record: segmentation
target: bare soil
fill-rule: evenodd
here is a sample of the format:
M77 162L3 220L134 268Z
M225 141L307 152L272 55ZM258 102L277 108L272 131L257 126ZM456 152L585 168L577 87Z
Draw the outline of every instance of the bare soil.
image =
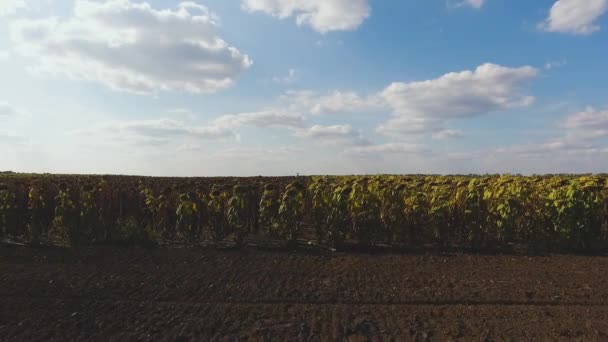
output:
M0 340L31 341L116 340L182 341L195 340L271 340L284 341L347 340L351 341L418 340L608 340L608 258L600 256L548 256L441 254L422 255L333 253L326 251L287 252L255 249L176 248L96 247L74 251L59 249L0 246Z

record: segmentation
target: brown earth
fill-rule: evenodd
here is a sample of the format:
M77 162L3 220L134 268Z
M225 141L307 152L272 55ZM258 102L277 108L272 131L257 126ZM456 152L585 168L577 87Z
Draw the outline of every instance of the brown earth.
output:
M425 255L348 254L325 252L284 252L253 249L232 249L194 248L190 249L97 247L78 251L0 246L0 340L28 341L117 340L278 340L331 340L372 341L395 340L608 340L608 257L567 256Z

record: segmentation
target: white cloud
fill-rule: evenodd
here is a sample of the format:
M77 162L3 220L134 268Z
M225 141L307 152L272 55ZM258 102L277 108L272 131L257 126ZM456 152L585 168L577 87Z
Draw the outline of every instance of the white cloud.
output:
M304 123L303 117L277 110L267 110L258 112L234 114L230 115L225 115L213 120L212 125L225 128L235 128L249 125L259 127L286 127L290 128L299 127L303 127Z
M289 147L269 148L253 147L235 147L220 151L210 156L213 158L223 160L227 158L230 159L254 159L258 161L266 159L282 159L288 157L293 154L301 152L303 151L300 149Z
M312 133L307 126L307 118L323 114L352 113L376 110L382 107L381 99L376 97L365 99L353 92L345 92L335 91L322 95L315 91L288 91L283 95L270 107L258 111L226 115L221 116L210 122L210 126L226 128L236 128L244 126L267 127L282 127L294 130L301 136ZM318 129L323 126L318 126L314 129ZM335 129L339 125L331 127Z
M567 65L567 61L563 60L561 61L552 61L545 63L544 69L546 70L550 70L563 67Z
M562 124L563 127L568 128L577 129L575 128L598 129L608 129L608 110L597 110L592 107L587 107L586 109L580 112L575 113L567 117Z
M201 126L199 127L193 127L188 131L193 137L207 139L220 139L235 138L238 136L230 130L221 127L209 126Z
M522 94L522 88L527 81L537 76L538 70L529 66L513 68L488 63L479 66L473 71L452 72L435 79L417 82L403 83L399 82L393 83L383 90L380 95L389 105L393 111L393 118L378 128L378 132L391 135L407 134L418 131L439 130L445 120L478 116L491 112L529 105L534 101L534 97Z
M161 119L159 120L151 120L127 122L110 124L105 126L109 130L121 132L146 137L159 138L175 136L189 136L207 139L220 139L232 137L234 135L232 131L221 127L211 126L190 126L180 121L168 119Z
M417 154L425 151L418 145L409 143L397 142L393 143L379 144L364 146L357 147L347 150L346 153L353 156L373 156L385 154Z
M558 139L556 140L552 140L538 144L532 144L518 145L506 148L500 148L493 151L494 153L515 155L521 157L532 158L554 158L560 155L569 155L590 154L599 152L601 149L590 143Z
M568 143L575 143L592 142L600 138L608 137L608 110L597 110L592 107L587 107L585 110L568 115L563 121L559 123L559 127L566 129L565 136L561 138L561 141Z
M396 82L387 87L381 94L394 110L396 114L415 117L468 117L475 116L492 111L527 105L533 101L534 97L521 95L519 91L524 82L536 76L538 72L535 68L528 66L517 68L512 68L491 64L483 64L472 71L452 72L435 79L420 82L402 83Z
M601 28L596 22L598 18L602 16L608 9L608 0L559 0L555 2L550 10L548 18L543 22L539 24L539 28L551 32L555 32L586 35L597 31Z
M464 2L471 6L472 7L477 8L481 8L484 4L485 0L465 0Z
M477 9L479 9L484 6L485 0L464 0L455 5L455 7L462 7L466 6L471 7Z
M166 111L170 116L189 120L194 120L196 119L196 115L189 109L185 108L174 108Z
M174 9L156 10L147 2L137 3L126 0L110 0L103 2L76 0L73 17L64 20L55 18L41 19L25 19L14 21L11 25L11 37L17 52L38 62L32 70L37 73L63 75L73 79L98 82L116 90L138 93L149 93L159 91L186 91L194 93L212 93L228 87L234 83L236 77L251 65L249 57L217 36L217 17L205 7L192 2L182 2Z
M362 112L376 110L384 106L382 99L375 97L364 98L353 92L335 90L327 94L322 95L312 91L287 91L280 99L282 105L292 112L314 115Z
M277 18L284 19L295 16L297 24L310 26L314 30L320 33L326 33L332 31L349 31L357 29L370 14L371 10L368 0L242 0L241 5L243 9L249 12L262 12Z
M71 133L91 137L96 137L111 143L115 142L146 146L155 146L164 145L174 142L179 142L185 139L197 139L220 140L234 138L236 137L235 133L228 129L223 127L213 126L199 126L189 125L181 121L170 119L115 122L96 125L90 128L74 131Z
M443 120L435 118L412 117L400 116L394 116L379 126L376 130L379 133L390 136L406 136L416 134L426 133L441 130L444 124Z
M183 144L179 146L178 145L177 150L178 152L189 151L198 151L202 150L202 146L198 144Z
M4 144L14 146L28 146L29 144L29 140L24 136L20 134L13 131L11 131L0 129L0 144Z
M0 61L4 61L9 59L11 58L11 54L10 51L0 51Z
M295 82L297 79L296 70L294 69L289 69L287 75L283 76L274 76L272 80L274 83L286 85Z
M20 111L16 108L13 106L5 102L0 101L0 118L4 118L13 117L19 115Z
M602 111L588 106L585 110L568 115L563 121L559 122L559 127L566 130L561 136L547 140L543 142L535 144L521 144L509 147L494 149L494 153L514 155L520 157L550 159L561 158L565 156L572 156L591 155L608 152L608 148L598 145L600 138L608 137L608 110Z
M463 132L459 130L446 129L432 134L432 138L436 140L443 140L455 138L459 138L464 136Z
M13 14L20 9L23 9L27 7L25 0L0 0L0 17Z
M444 128L448 120L482 115L490 112L528 105L534 101L533 97L522 94L523 85L538 74L538 70L529 66L512 68L491 64L484 64L471 71L453 72L431 80L407 83L393 83L380 92L366 97L355 92L335 90L327 93L320 93L313 91L288 91L273 105L266 109L254 112L222 116L210 122L210 125L230 129L246 126L265 127L284 127L292 130L295 136L314 138L320 141L337 141L344 143L363 145L370 143L359 131L355 131L351 125L315 126L307 126L306 121L318 115L342 113L374 113L392 108L393 116L376 128L378 133L401 138L409 135L432 132L434 140L461 137L463 132Z
M210 122L210 127L216 127L224 129L233 129L245 126L252 126L261 128L270 127L283 127L291 130L294 136L302 138L309 138L317 142L324 144L328 143L353 144L361 145L370 143L362 137L362 133L356 130L350 125L334 125L328 126L318 125L308 126L305 117L297 114L291 113L289 110L285 111L271 109L264 111L226 115L221 116Z
M370 142L364 138L360 132L355 130L351 125L346 124L344 125L333 125L329 126L315 125L309 128L296 130L294 135L298 137L309 138L321 143L331 143L333 144L338 143L343 144L366 145L370 144Z

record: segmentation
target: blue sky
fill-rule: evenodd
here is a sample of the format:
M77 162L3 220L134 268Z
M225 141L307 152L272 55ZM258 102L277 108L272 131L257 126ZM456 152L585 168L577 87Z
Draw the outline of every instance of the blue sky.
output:
M608 0L431 0L427 1L361 0L201 0L180 2L164 0L0 0L0 169L29 172L104 173L189 176L390 173L540 173L608 171L608 84Z

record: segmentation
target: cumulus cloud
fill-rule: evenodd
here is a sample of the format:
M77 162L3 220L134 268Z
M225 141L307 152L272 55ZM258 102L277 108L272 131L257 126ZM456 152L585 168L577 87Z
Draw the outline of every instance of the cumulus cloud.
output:
M150 138L163 138L181 136L187 136L206 139L219 139L228 138L234 136L233 132L222 127L212 126L190 126L180 121L169 119L162 119L158 120L149 120L128 122L114 123L103 126L109 130L116 132L120 132L130 136L138 136Z
M17 52L36 61L32 71L43 74L62 75L74 79L98 82L116 90L138 93L149 93L159 91L185 91L195 93L212 93L231 86L237 76L252 64L250 58L220 38L217 33L217 17L204 6L191 2L182 2L173 9L156 9L146 2L136 3L129 0L110 0L103 2L87 0L75 0L73 16L64 20L56 18L15 20L11 25L11 38Z
M302 150L297 148L289 147L268 148L254 147L235 147L233 148L225 149L214 154L210 157L221 159L229 158L248 159L274 159L287 157L293 153L302 152Z
M183 144L179 146L178 146L176 150L179 152L188 151L199 151L203 149L203 148L200 144L196 144L186 143L188 144Z
M438 78L424 81L405 83L398 82L392 83L379 94L393 110L393 118L378 128L378 132L391 135L406 134L441 129L443 122L447 120L478 116L491 112L529 105L534 101L534 97L522 94L522 88L526 82L537 76L538 70L529 66L513 68L488 63L479 66L474 70L448 73Z
M464 6L471 7L477 9L479 9L484 6L485 0L463 0L451 6L458 7L466 7Z
M485 0L466 0L463 2L474 8L481 8L484 4Z
M4 144L12 146L26 146L29 144L29 140L24 136L16 132L7 130L0 129L0 144Z
M328 126L318 125L309 126L305 116L297 114L289 110L270 109L264 111L226 115L221 116L210 122L210 127L215 127L223 129L234 129L245 126L250 126L262 128L271 127L277 127L286 128L292 131L293 135L300 138L308 138L320 143L325 144L330 143L363 145L369 143L362 135L360 131L356 130L350 125L332 125Z
M0 17L13 14L20 9L26 8L27 6L25 0L1 0L0 3Z
M378 126L376 130L379 133L390 136L406 136L437 131L443 129L444 121L436 118L411 117L401 116L395 116Z
M304 126L304 120L302 116L297 115L277 110L269 110L265 111L225 115L213 120L212 125L214 126L226 128L235 128L243 126L270 127L280 127L295 128Z
M463 132L459 130L446 129L432 134L432 138L436 140L443 140L455 138L459 138L464 136Z
M565 60L561 60L563 61L554 61L546 62L544 68L546 70L550 70L563 67L567 65L567 61Z
M299 91L288 91L272 106L264 110L254 112L222 116L211 122L212 126L235 128L243 126L270 127L285 127L294 131L294 135L304 137L353 143L362 145L370 143L349 125L322 126L318 125L310 127L305 123L317 116L330 114L363 113L376 114L392 109L392 116L377 127L377 132L386 135L401 138L415 134L432 133L432 138L437 139L457 138L463 135L461 131L446 129L446 122L450 120L478 116L491 112L532 104L534 97L523 94L523 88L527 81L537 76L538 70L529 66L511 68L493 64L484 64L471 71L452 72L431 80L407 83L395 82L381 91L364 97L356 92L335 90L325 93L307 90Z
M375 96L365 98L354 92L348 91L341 91L335 90L326 94L320 94L313 91L306 90L302 91L289 91L282 95L280 99L282 106L293 112L315 115L342 113L349 113L371 111L376 110L384 106L383 100Z
M511 68L493 64L483 64L472 71L452 72L435 79L418 82L404 83L394 82L380 93L398 115L421 117L470 117L497 110L526 105L530 104L535 98L521 95L519 91L524 82L536 76L538 72L535 68L528 66L517 68Z
M352 113L376 110L383 107L382 100L376 97L364 98L353 92L334 91L326 94L320 94L316 92L307 90L303 91L288 91L278 99L276 103L266 109L252 112L224 115L211 121L209 125L224 128L236 128L244 126L265 127L283 127L297 131L300 136L305 136L313 132L308 128L307 119L324 114ZM342 125L332 126L334 130ZM317 126L315 130L319 129L324 126Z
M276 76L271 79L274 83L286 85L286 84L290 84L296 81L297 79L296 70L294 69L289 69L287 75L283 76Z
M4 118L13 117L19 115L20 111L16 108L13 106L5 102L0 101L0 118Z
M539 28L546 31L573 34L587 35L599 30L600 26L596 23L597 19L603 15L608 9L608 0L558 0L553 5L546 20L539 24Z
M492 153L503 154L511 154L519 157L532 158L554 158L561 155L574 155L591 154L601 152L606 149L598 147L591 143L585 142L578 142L566 139L557 139L537 144L527 144L495 149Z
M350 125L346 124L347 125L333 125L327 126L319 125L315 125L309 128L296 130L294 135L298 137L309 138L322 143L339 143L343 144L366 145L371 143L364 138L360 132L356 130Z
M575 113L567 117L562 124L563 127L576 129L577 128L605 129L608 129L608 110L597 110L592 107L587 107L586 109L580 112Z
M201 126L189 125L181 121L170 119L159 119L157 120L127 121L99 124L89 128L73 131L72 134L80 135L84 135L88 137L96 137L107 141L111 143L126 143L143 146L157 146L164 145L174 142L179 142L186 139L197 139L218 140L235 138L236 134L227 128L215 126Z
M371 13L371 9L368 0L241 0L241 7L248 12L262 12L280 19L295 17L296 22L299 26L306 25L320 33L325 33L333 31L351 31L357 29Z
M415 144L400 142L395 142L393 143L380 144L376 144L365 146L355 147L346 151L347 154L353 156L372 156L388 154L417 154L425 151L419 145Z
M529 158L542 158L547 159L561 156L576 155L589 155L608 152L607 147L601 145L599 139L601 138L608 137L608 110L598 110L592 107L587 107L585 110L568 115L565 119L560 122L557 126L565 130L560 137L550 139L540 143L534 144L521 144L509 147L494 149L494 153L509 154Z
M574 142L576 143L594 141L600 138L607 137L608 135L608 110L598 110L592 107L587 107L585 110L568 115L563 121L559 123L559 127L566 129L566 133L562 140L569 143Z

